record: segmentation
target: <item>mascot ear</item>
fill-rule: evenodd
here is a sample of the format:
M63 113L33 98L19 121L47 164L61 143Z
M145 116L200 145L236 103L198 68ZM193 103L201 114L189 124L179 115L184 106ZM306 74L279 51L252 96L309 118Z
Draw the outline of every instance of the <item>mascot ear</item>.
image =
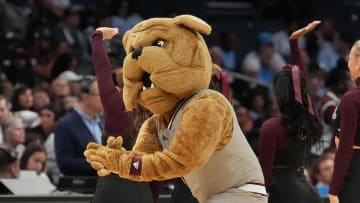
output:
M211 33L211 26L201 19L197 17L190 15L179 15L174 18L175 22L175 24L180 25L182 25L195 31L199 32L203 34L208 35Z

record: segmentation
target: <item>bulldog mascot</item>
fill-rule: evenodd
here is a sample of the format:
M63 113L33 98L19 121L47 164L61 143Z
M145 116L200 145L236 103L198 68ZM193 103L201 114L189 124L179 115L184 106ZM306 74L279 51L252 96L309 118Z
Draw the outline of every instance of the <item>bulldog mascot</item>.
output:
M201 34L210 35L211 27L201 19L190 15L181 15L174 18L154 18L143 21L123 35L123 44L127 53L123 66L123 78L124 84L123 95L126 108L130 112L138 103L154 114L144 122L139 132L135 145L130 152L121 147L122 141L121 137L109 137L106 146L102 146L95 143L89 143L84 154L93 168L97 170L99 176L105 176L111 173L117 174L121 177L137 181L166 180L181 177L191 191L194 197L201 203L267 203L267 196L264 185L264 178L257 158L250 147L238 124L233 108L226 98L219 92L207 89L209 85L212 72L212 63L208 49Z

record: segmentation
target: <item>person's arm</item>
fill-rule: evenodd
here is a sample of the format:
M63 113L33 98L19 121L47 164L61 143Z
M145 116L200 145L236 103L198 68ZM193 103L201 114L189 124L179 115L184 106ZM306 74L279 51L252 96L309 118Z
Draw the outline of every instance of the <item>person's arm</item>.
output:
M274 132L274 127L275 127L273 123L268 121L263 124L260 130L260 134L259 153L259 159L264 175L266 187L268 191L271 184L272 173L275 157L277 147L276 144L276 136Z
M300 70L302 71L306 79L308 76L308 71L302 59L301 52L298 45L298 39L290 39L290 43L291 57L291 64L298 65Z
M353 95L345 95L342 99L340 106L341 121L340 126L340 134L339 139L340 137L339 147L335 159L333 175L329 193L335 196L339 194L339 191L343 183L346 174L348 170L349 165L353 155L353 148L356 131L358 124L359 114L358 116L359 111L359 107L357 101L356 103L357 98L353 98Z
M320 24L321 21L314 21L310 23L307 26L297 30L292 33L290 37L290 42L291 60L291 64L296 65L298 65L300 70L302 71L306 79L307 77L308 79L308 71L302 59L301 53L299 48L298 45L298 40L303 37L303 36L309 32L310 32L315 29L318 24Z
M103 40L103 32L100 30L98 30L93 33L92 38L92 55L95 68L96 78L98 82L99 91L101 100L104 108L104 112L105 126L104 125L105 134L109 136L114 136L123 135L131 125L132 119L129 113L126 113L122 95L118 92L113 83L112 76L112 71L111 64L106 51Z

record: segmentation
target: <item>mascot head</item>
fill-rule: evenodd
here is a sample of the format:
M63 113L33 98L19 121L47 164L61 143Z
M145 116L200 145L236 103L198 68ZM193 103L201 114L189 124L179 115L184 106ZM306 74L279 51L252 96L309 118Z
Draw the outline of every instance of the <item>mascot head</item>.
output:
M135 108L138 102L153 113L160 114L171 111L178 102L184 98L190 96L202 89L206 89L209 85L212 69L211 57L205 42L200 33L208 35L211 31L211 27L204 21L196 17L189 15L181 15L174 18L153 18L141 22L125 33L123 40L123 44L127 54L124 61L123 70L124 89L123 90L125 107L129 111Z

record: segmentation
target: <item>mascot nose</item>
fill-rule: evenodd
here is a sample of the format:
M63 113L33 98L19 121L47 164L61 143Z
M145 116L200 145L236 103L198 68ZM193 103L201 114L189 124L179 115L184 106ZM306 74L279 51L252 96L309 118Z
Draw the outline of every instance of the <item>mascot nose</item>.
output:
M136 48L132 54L132 58L137 60L138 58L142 53L142 47L138 48Z

